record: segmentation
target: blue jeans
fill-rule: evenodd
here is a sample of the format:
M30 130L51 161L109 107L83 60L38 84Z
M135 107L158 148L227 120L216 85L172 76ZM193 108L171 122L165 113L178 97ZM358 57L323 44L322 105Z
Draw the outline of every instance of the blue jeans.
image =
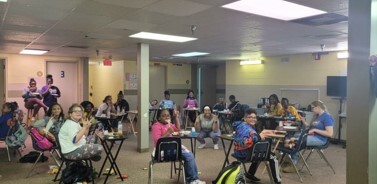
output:
M190 182L199 179L198 174L198 172L196 162L193 153L186 150L182 149L182 157L184 161L184 168L185 172L186 182Z
M306 142L306 146L321 146L325 144L326 144L326 142L321 140L317 137L313 135L308 135L307 138ZM290 156L292 156L293 163L296 165L298 160L299 155L298 152L296 153ZM296 135L295 136L296 138Z
M213 142L213 144L217 144L219 139L217 136L218 135L220 135L220 131L219 131L215 133L215 132L211 130L207 130L201 129L199 135L198 133L197 140L202 144L206 143L205 142L204 138L208 137L212 138Z

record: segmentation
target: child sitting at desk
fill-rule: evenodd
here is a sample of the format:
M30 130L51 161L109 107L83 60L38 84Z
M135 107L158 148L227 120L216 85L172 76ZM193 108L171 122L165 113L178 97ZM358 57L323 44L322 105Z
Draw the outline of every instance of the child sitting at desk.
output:
M237 121L232 124L235 130L235 134L233 135L234 141L234 156L240 159L244 159L253 148L253 145L257 142L265 139L264 133L258 134L253 127L257 121L257 117L256 113L254 109L247 109L244 116L243 121ZM281 178L279 172L278 161L275 155L272 152L270 155L269 162L272 173L273 179L276 184L281 184ZM257 182L261 180L255 176L256 171L260 163L261 162L253 162L250 166L248 172L244 176L253 182Z

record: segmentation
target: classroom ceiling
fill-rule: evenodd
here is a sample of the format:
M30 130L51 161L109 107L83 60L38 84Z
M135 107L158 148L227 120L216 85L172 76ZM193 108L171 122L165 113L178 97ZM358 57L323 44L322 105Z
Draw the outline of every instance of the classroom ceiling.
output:
M288 1L325 11L329 14L300 21L284 21L260 16L223 8L221 6L237 0L9 0L5 3L0 2L0 52L16 54L25 48L50 50L44 55L101 58L110 56L114 59L136 60L137 50L137 43L148 43L150 48L150 60L155 61L186 62L218 62L232 60L256 59L262 56L281 56L302 53L312 53L322 51L321 47L323 43L323 51L347 50L348 30L348 0L290 0ZM177 43L136 39L128 36L141 31L186 36L198 38L197 40L184 43ZM172 57L172 54L188 52L192 51L207 52L212 54L196 58L182 58ZM197 27L192 33L192 26Z

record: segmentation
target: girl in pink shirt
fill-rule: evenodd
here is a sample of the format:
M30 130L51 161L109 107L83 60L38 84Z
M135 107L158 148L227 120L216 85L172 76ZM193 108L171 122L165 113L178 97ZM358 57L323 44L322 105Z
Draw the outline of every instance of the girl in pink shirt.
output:
M157 142L160 137L171 137L173 132L175 131L179 131L180 129L180 123L177 110L175 113L175 124L171 124L171 117L168 109L164 109L160 111L157 113L158 121L152 125L152 136L155 147L156 146ZM186 147L182 146L182 157L184 161L184 166L186 181L191 184L204 184L206 183L200 180L199 180L197 167L194 155Z

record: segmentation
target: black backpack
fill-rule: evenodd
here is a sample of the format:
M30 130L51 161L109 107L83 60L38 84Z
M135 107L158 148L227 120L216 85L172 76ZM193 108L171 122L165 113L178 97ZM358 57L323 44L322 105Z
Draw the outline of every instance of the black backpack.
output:
M19 160L20 163L34 163L37 159L40 153L36 151L33 151L29 152L29 153L25 155L21 158ZM41 159L40 157L39 162L43 162L48 161L48 157L47 157L42 154Z
M64 170L63 169L62 175L62 179L63 183L68 184L79 182L83 182L84 181L88 182L93 180L94 179L94 175L93 170L89 167L87 167L82 161L78 161L76 162L69 162Z

